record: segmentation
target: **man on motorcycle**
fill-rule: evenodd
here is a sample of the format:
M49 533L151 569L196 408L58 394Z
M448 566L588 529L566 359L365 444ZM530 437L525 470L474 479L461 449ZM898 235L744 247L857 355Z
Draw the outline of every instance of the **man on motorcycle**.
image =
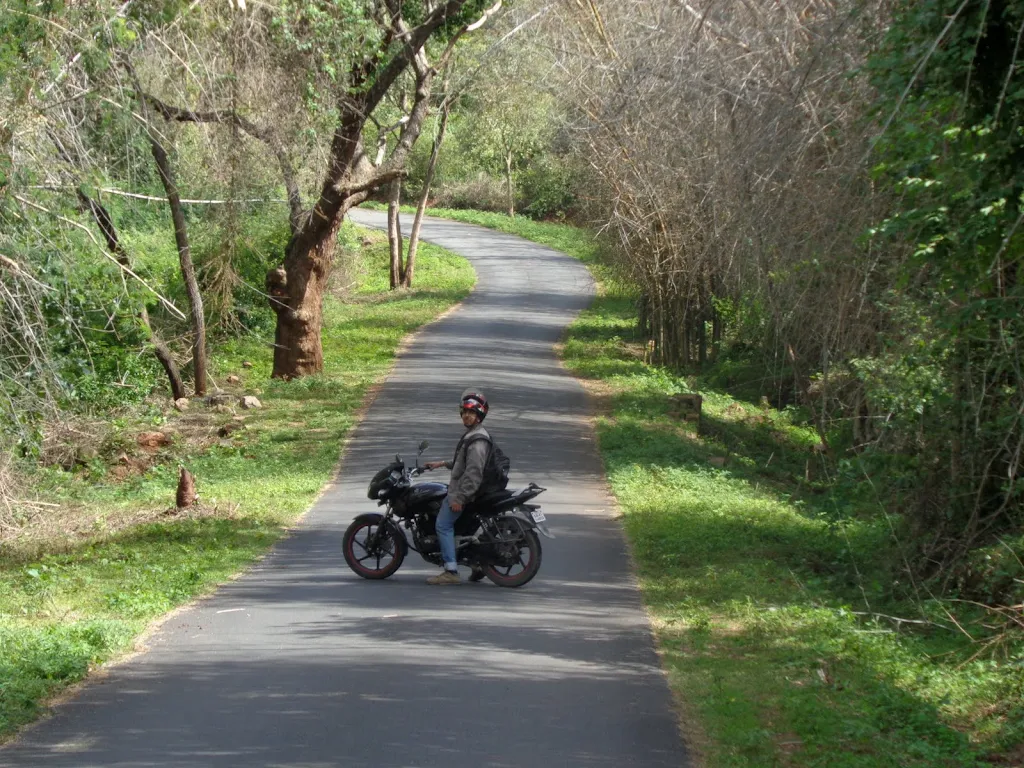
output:
M451 472L448 494L443 502L436 521L436 531L444 565L443 573L426 580L429 585L454 585L462 582L458 573L454 529L455 523L467 503L473 500L481 485L491 443L489 434L481 425L489 409L487 401L482 393L472 390L465 390L460 401L460 415L466 431L458 444L452 461L428 462L424 464L425 469L450 468Z

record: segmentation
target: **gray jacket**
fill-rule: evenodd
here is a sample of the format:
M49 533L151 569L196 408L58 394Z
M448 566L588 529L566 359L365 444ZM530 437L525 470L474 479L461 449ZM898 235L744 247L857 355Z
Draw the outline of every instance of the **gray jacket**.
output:
M490 436L481 424L477 424L466 432L453 460L445 463L451 470L448 498L450 504L464 504L473 499L480 487L483 479L483 474L490 448ZM481 440L480 435L487 438Z

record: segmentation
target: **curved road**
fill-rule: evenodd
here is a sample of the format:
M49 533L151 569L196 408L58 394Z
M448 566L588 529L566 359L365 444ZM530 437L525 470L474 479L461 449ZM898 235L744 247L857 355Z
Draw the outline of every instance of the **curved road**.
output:
M0 766L176 768L192 767L397 768L411 766L451 768L581 766L684 767L687 763L666 681L659 668L618 523L611 516L583 390L560 367L551 348L567 325L594 291L585 267L561 254L507 235L453 222L428 220L423 238L465 255L478 271L478 288L456 312L425 329L401 358L350 442L340 475L319 499L294 535L283 541L252 571L164 623L143 654L114 667L0 753ZM457 413L458 396L465 386L480 386L492 401L487 425L513 461L512 485L533 481L551 489L540 498L557 540L546 540L540 576L522 590L499 589L487 582L440 589L423 583L434 570L413 553L398 574L384 582L366 582L348 571L340 552L341 533L355 514L375 508L364 496L368 478L395 452L412 455L420 438L430 440L429 458L448 457L462 429ZM382 227L384 214L356 210L358 222Z

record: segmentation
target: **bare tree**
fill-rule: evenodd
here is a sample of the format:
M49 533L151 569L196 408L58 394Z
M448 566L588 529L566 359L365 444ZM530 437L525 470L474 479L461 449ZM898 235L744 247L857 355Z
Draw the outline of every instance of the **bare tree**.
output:
M431 152L423 179L422 186L408 241L408 251L405 265L401 278L403 287L411 287L414 279L415 268L421 229L437 164L446 134L450 114L452 99L445 86L446 94L440 105L436 131L432 143Z
M180 267L189 303L193 337L192 350L194 393L198 396L205 395L207 370L206 329L203 302L192 257L187 225L176 180L167 153L160 140L159 134L150 119L146 98L133 71L132 78L134 82L152 154L157 167L160 180L166 194L171 214Z
M724 331L720 307L756 307L767 316L765 347L777 356L773 365L795 377L785 392L806 390L811 376L863 350L871 342L877 321L867 297L880 255L862 247L860 236L880 209L862 160L869 135L861 118L871 95L863 77L854 76L885 17L884 3L735 3L630 0L626 2L562 3L548 22L548 50L554 50L562 77L559 95L576 114L571 131L581 162L590 172L588 211L616 238L623 271L641 288L640 322L654 345L655 359L672 366L701 365L713 353Z

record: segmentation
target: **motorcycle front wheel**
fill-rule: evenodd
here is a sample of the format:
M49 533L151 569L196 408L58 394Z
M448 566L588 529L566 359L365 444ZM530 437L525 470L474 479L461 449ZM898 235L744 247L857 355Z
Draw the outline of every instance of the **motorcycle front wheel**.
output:
M403 563L405 554L404 549L395 538L395 531L389 526L381 528L381 516L375 519L369 518L356 519L346 531L343 538L343 552L346 562L353 572L364 578L374 580L385 579L395 573Z
M542 554L540 540L535 531L529 529L521 530L518 524L510 520L499 519L496 524L502 535L509 540L495 544L500 561L484 565L484 575L495 584L502 587L520 587L532 580L538 572L541 564Z

